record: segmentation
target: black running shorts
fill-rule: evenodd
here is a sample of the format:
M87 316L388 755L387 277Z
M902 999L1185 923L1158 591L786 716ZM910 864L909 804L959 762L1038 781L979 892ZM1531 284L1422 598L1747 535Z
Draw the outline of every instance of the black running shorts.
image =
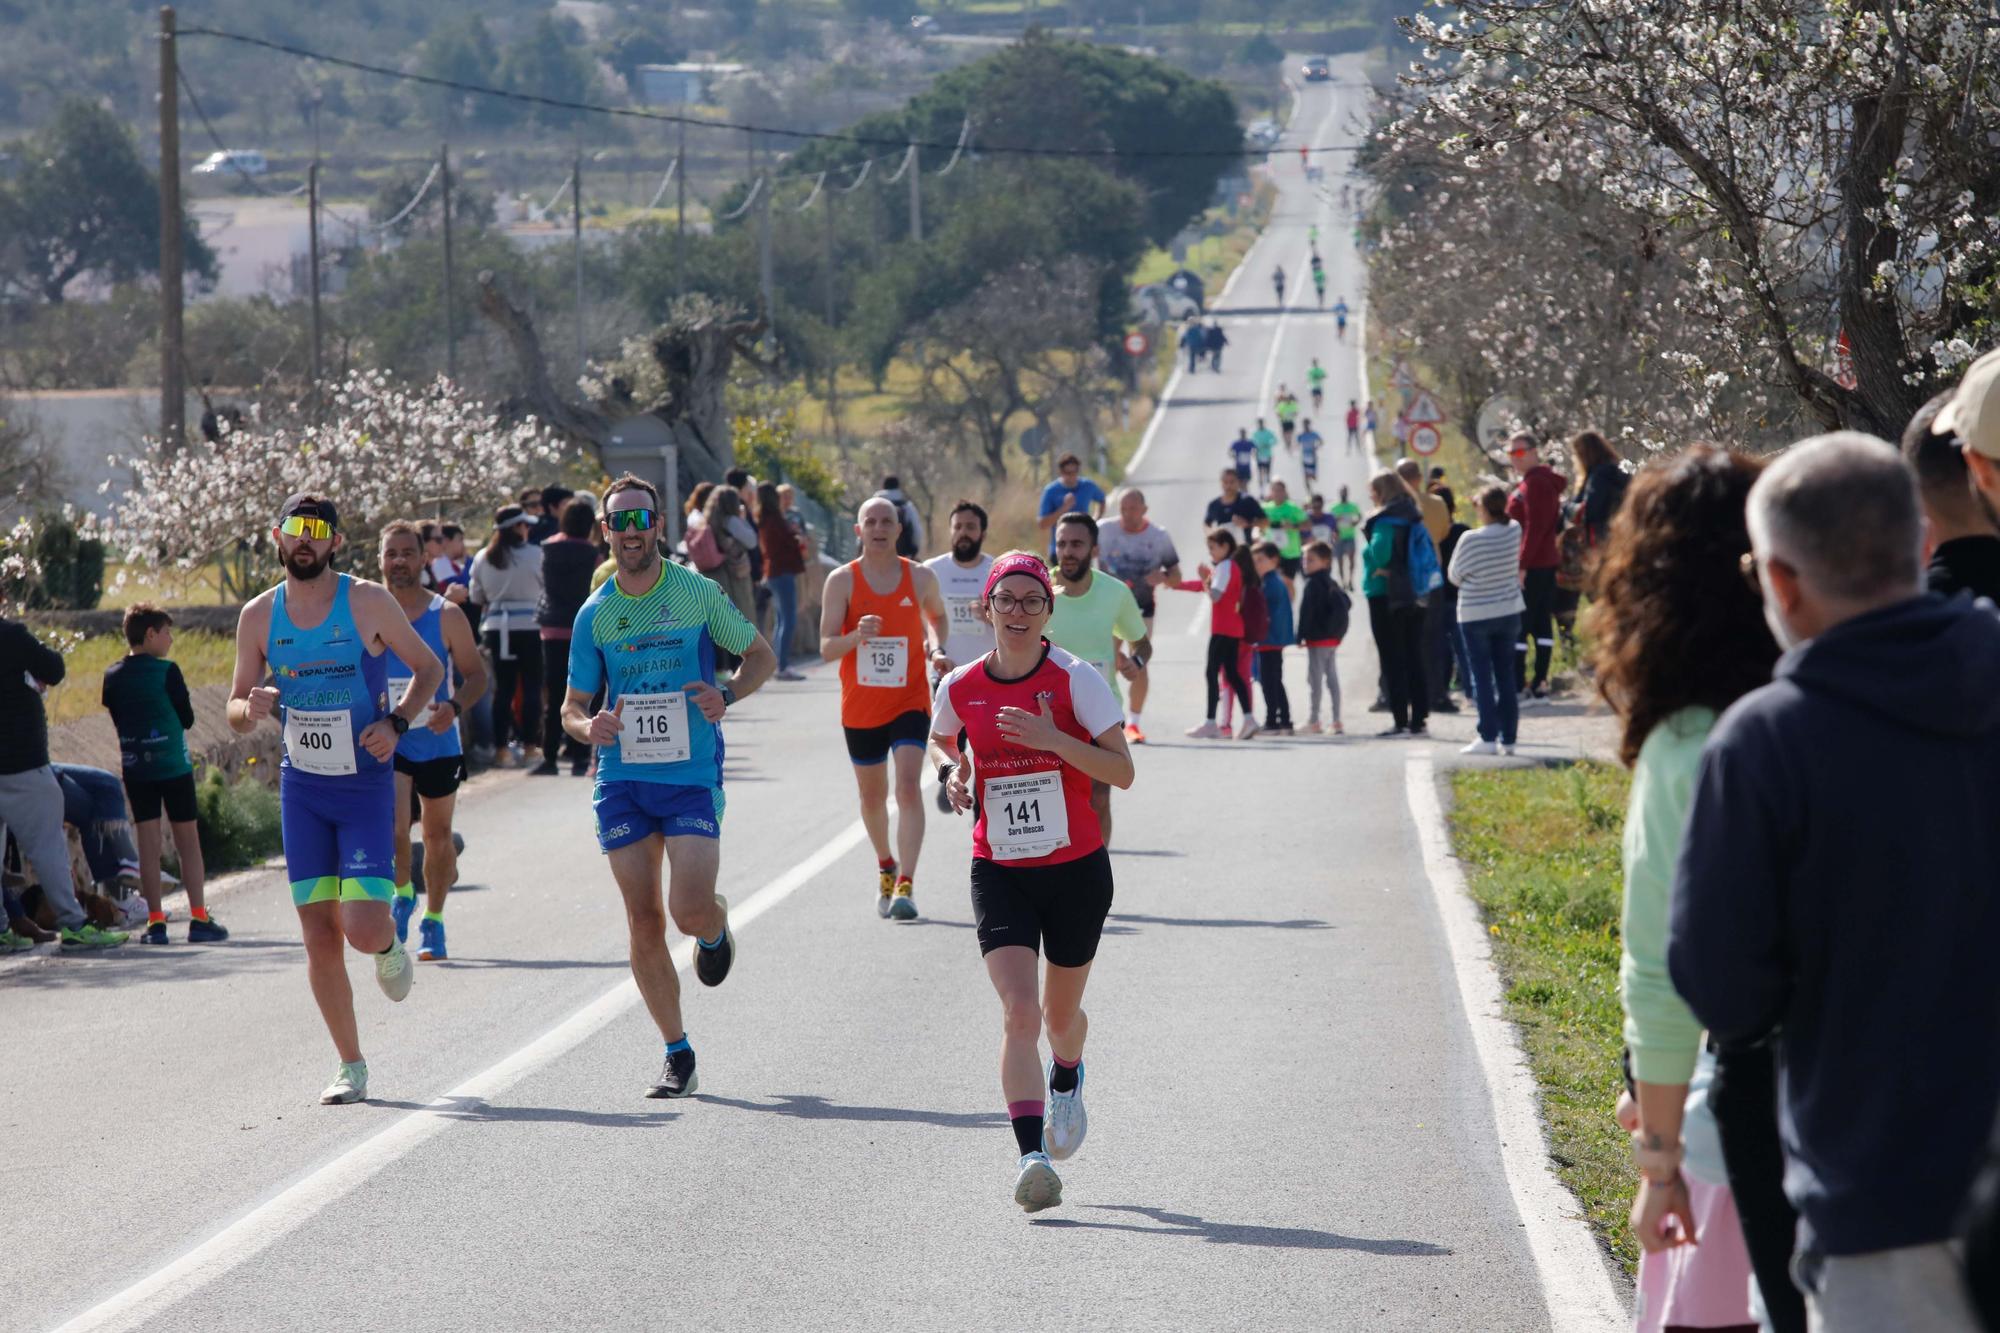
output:
M194 822L197 818L196 784L192 773L172 778L148 781L128 774L124 776L124 785L135 822L143 823L159 818L164 807L169 821L175 823Z
M1042 952L1053 966L1080 967L1093 961L1113 899L1113 880L1108 850L1103 847L1074 861L1049 866L1017 867L982 858L973 858L971 872L971 898L982 956L1000 947L1020 945Z
M912 710L899 715L888 724L866 728L843 727L847 747L852 763L857 766L873 766L883 764L894 747L912 745L921 748L928 746L930 734L930 715L922 710Z
M463 755L450 755L428 760L410 760L399 754L394 757L394 771L411 776L413 784L413 796L434 800L453 795L464 780L465 768ZM413 801L413 819L417 815Z

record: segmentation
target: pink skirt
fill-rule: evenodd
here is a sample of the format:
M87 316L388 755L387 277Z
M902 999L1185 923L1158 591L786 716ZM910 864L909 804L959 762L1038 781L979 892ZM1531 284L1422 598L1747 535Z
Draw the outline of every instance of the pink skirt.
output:
M1666 1327L1723 1328L1756 1323L1749 1306L1752 1271L1733 1195L1726 1185L1707 1184L1690 1175L1686 1177L1699 1243L1657 1253L1641 1252L1635 1305L1636 1333L1657 1333Z

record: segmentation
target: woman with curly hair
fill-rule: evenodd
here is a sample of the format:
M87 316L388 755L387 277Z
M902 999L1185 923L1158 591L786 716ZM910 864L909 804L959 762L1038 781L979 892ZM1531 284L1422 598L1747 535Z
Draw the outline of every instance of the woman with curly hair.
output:
M1744 454L1700 442L1669 459L1649 465L1633 477L1605 544L1592 611L1597 689L1622 722L1620 757L1634 771L1625 827L1621 981L1629 1081L1617 1115L1640 1151L1686 1143L1685 1167L1666 1174L1649 1163L1642 1173L1630 1221L1642 1251L1636 1325L1639 1329L1755 1327L1747 1296L1751 1264L1745 1238L1777 1238L1773 1264L1754 1264L1776 1329L1805 1328L1802 1304L1794 1325L1785 1307L1800 1301L1785 1272L1793 1235L1780 1185L1773 1085L1769 1050L1704 1054L1701 1026L1671 985L1665 960L1672 881L1703 743L1722 710L1769 679L1779 651L1764 622L1761 597L1742 577L1740 560L1750 550L1745 503L1761 464Z

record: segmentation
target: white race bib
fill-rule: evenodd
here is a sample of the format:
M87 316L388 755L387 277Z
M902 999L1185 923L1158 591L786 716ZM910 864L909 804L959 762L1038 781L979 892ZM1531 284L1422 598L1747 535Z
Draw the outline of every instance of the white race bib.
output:
M390 677L388 681L387 694L387 706L392 711L397 709L407 692L412 682L411 678ZM427 727L433 716L435 707L434 703L426 703L422 712L410 722L409 730L413 731Z
M947 598L950 631L952 635L977 634L988 627L979 613L980 598Z
M346 710L316 711L287 708L284 733L286 753L292 767L306 773L325 776L353 775L357 772L354 736L350 714Z
M990 778L984 782L981 796L989 848L997 861L1023 860L1046 855L1070 844L1066 803L1059 770L1044 771Z
M909 681L909 640L904 637L874 637L863 639L858 646L857 681L863 687L902 688Z
M618 744L622 762L640 764L678 763L687 760L691 754L687 706L685 693L677 691L662 694L622 696L620 714L625 725Z

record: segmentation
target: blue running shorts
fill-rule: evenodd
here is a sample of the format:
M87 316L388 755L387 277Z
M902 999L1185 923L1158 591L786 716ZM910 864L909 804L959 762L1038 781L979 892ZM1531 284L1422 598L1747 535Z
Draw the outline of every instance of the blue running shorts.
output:
M390 901L394 891L394 772L386 766L377 773L330 778L303 774L285 767L280 780L281 834L295 906L332 901Z
M593 804L601 850L607 853L653 835L718 837L725 804L724 792L718 787L679 785L629 780L605 780L596 785Z

